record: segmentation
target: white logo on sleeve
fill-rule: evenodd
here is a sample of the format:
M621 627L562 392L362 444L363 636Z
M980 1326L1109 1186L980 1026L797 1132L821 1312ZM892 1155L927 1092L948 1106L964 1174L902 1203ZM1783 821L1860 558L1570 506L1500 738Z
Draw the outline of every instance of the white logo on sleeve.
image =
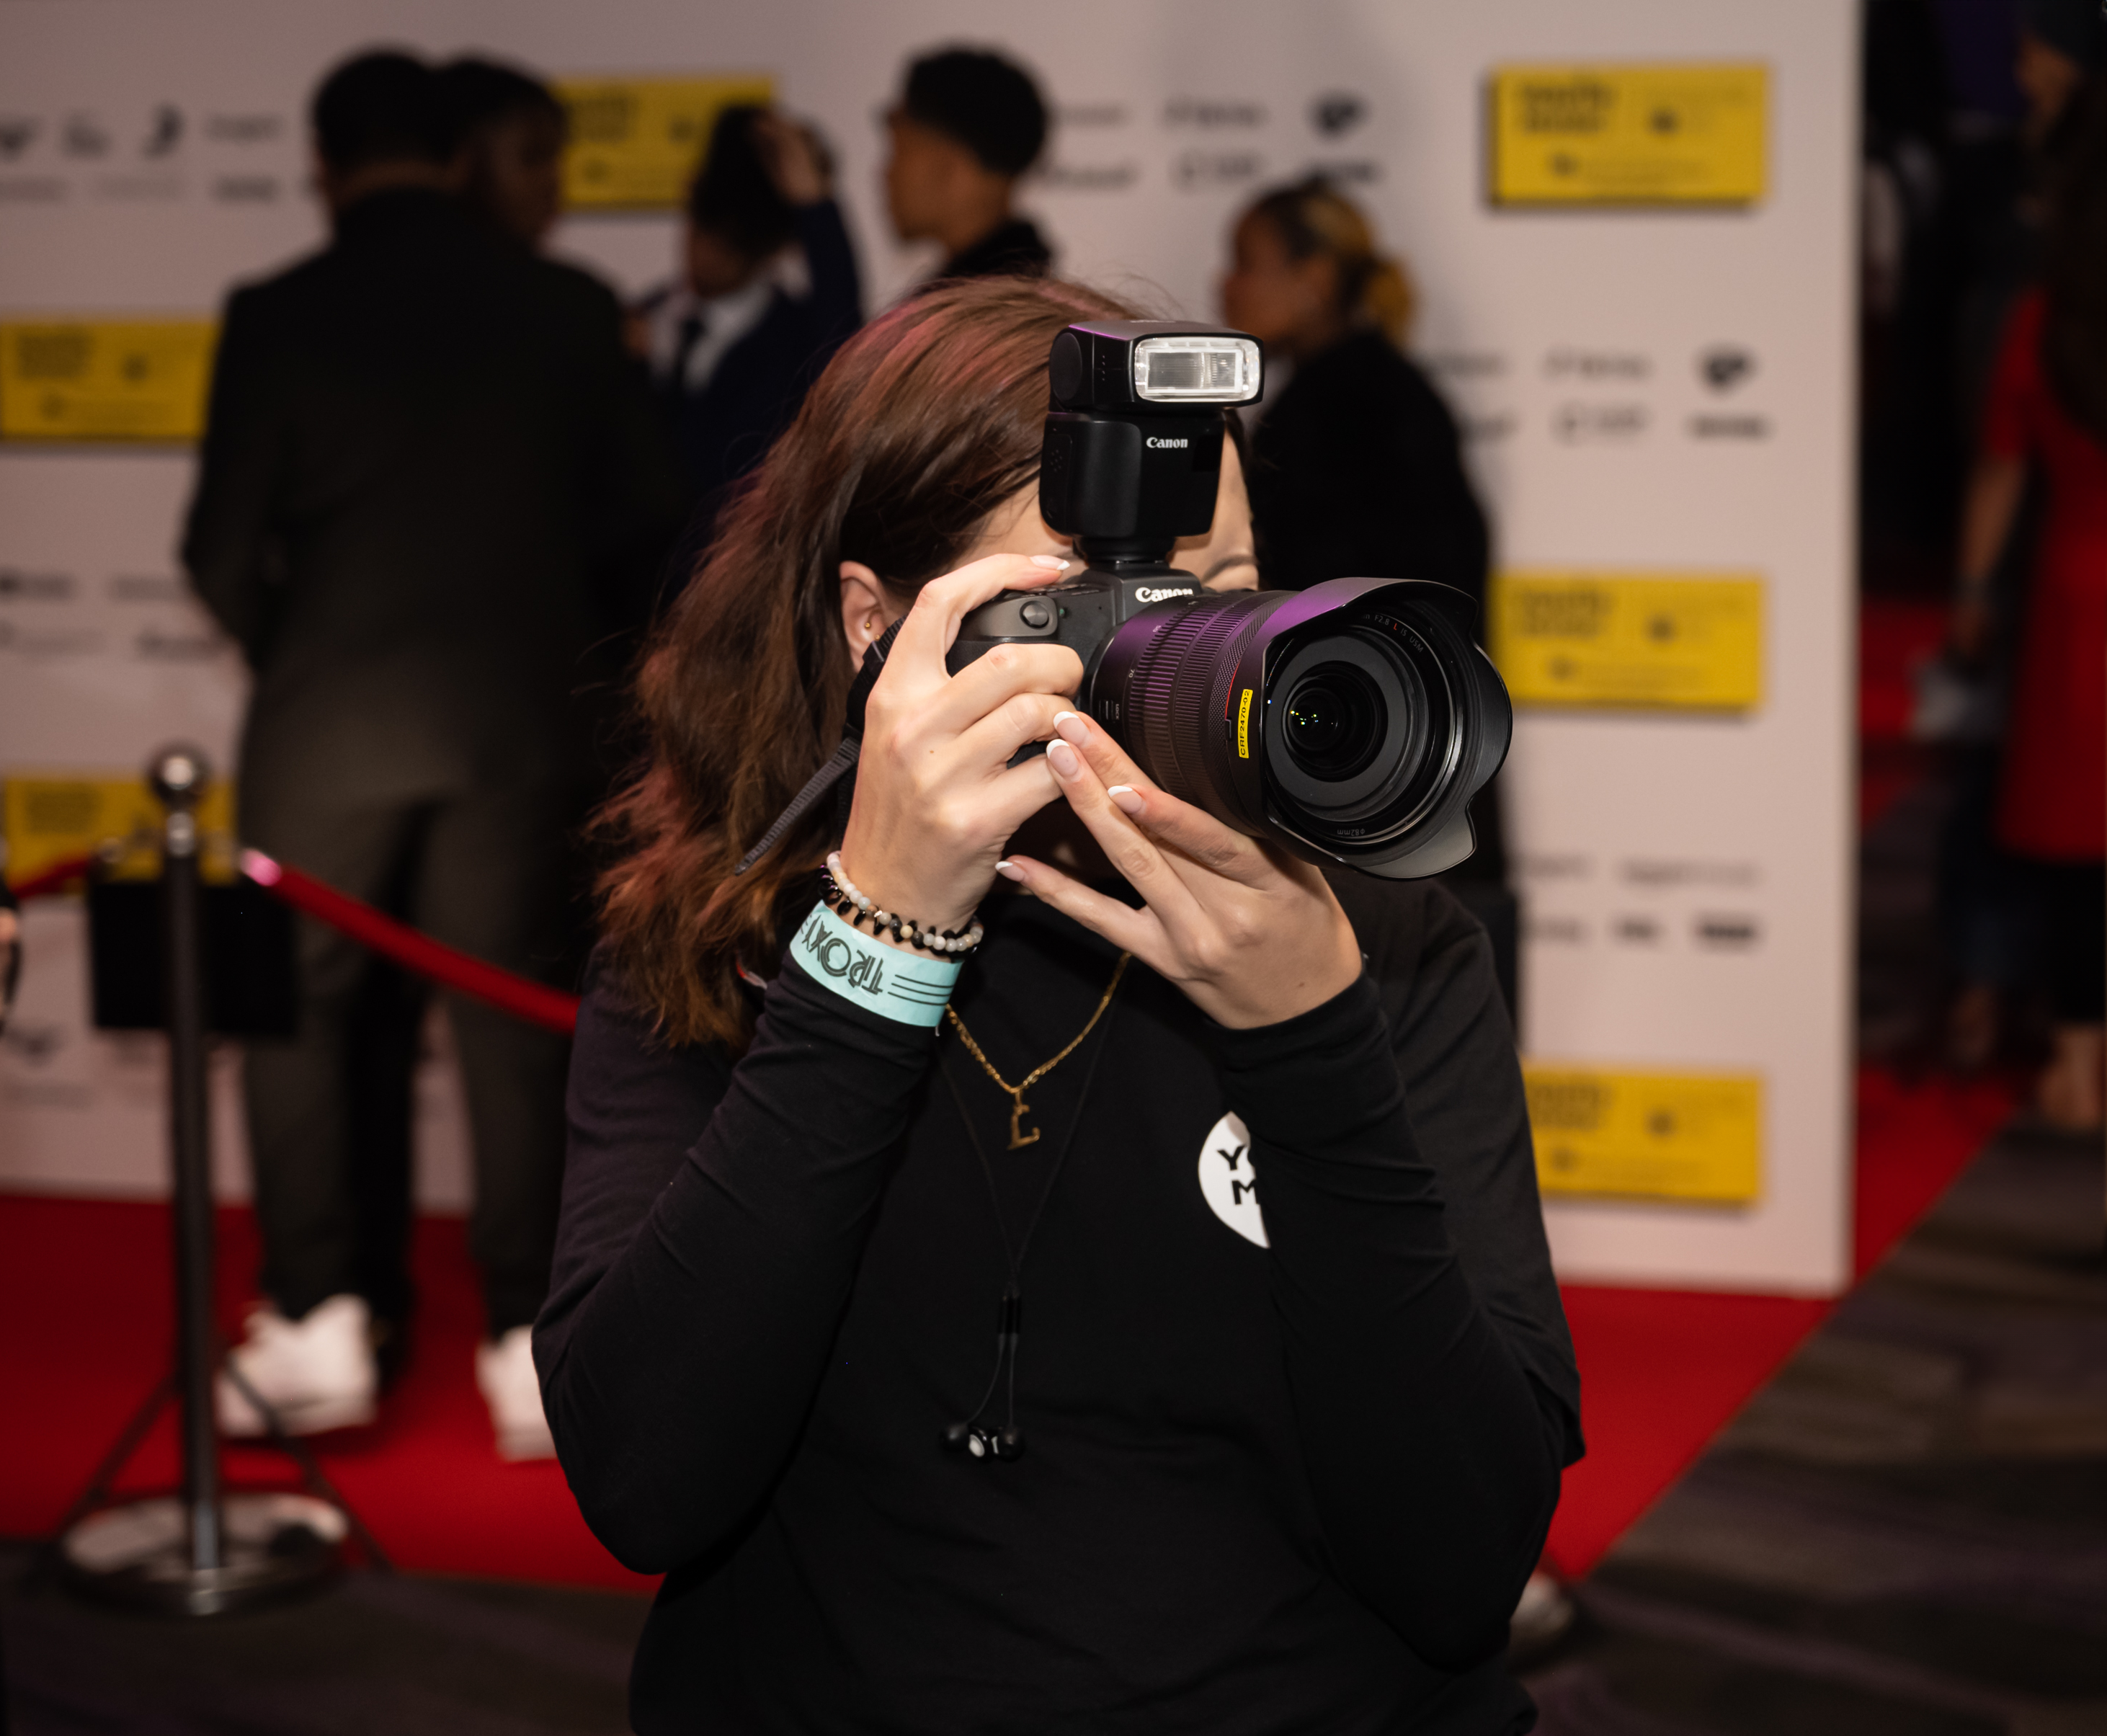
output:
M1258 1182L1252 1166L1248 1132L1241 1118L1233 1113L1224 1114L1207 1135L1199 1158L1198 1176L1203 1197L1219 1220L1247 1239L1263 1248L1269 1242L1258 1198Z

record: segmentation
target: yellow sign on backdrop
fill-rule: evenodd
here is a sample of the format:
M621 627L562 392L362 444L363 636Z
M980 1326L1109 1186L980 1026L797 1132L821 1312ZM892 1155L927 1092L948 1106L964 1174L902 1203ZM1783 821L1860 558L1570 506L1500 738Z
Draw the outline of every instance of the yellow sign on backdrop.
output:
M134 776L8 772L0 785L0 821L7 845L7 878L18 883L69 858L104 852L118 877L150 875L156 871L158 843L164 812L143 779ZM218 778L207 788L198 812L209 878L232 878L234 792L231 781Z
M78 319L0 322L0 439L35 443L126 442L164 443L195 442L202 434L217 327L208 321Z
M1496 68L1490 82L1490 197L1494 204L1514 205L1745 205L1761 199L1766 188L1768 68L1759 63L1521 65Z
M564 195L568 206L582 210L677 209L682 203L721 109L735 104L769 104L774 95L773 78L761 74L681 79L620 77L559 80L555 88L569 118L569 140L564 161Z
M1741 711L1755 707L1763 697L1763 582L1754 576L1631 575L1604 572L1506 572L1495 576L1489 619L1490 652L1517 704Z
M1761 1193L1763 1081L1756 1076L1629 1073L1525 1062L1524 1073L1540 1190L1548 1194L1613 1196L1722 1205L1751 1204Z

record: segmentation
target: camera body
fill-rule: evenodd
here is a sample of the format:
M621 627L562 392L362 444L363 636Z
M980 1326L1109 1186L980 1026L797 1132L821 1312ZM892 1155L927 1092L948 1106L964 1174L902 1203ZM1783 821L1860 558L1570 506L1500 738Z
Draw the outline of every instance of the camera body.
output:
M1422 581L1343 578L1298 592L1207 593L1194 577L1166 564L1175 541L1209 530L1219 489L1224 410L1258 401L1263 385L1258 340L1224 329L1168 322L1099 322L1070 326L1053 343L1040 487L1040 515L1087 558L1083 573L1043 589L1005 592L966 616L947 660L953 672L1003 643L1061 643L1076 651L1085 671L1077 700L1161 786L1234 827L1314 861L1341 863L1386 878L1417 878L1454 866L1474 848L1467 804L1503 762L1512 735L1512 710L1503 684L1474 641L1476 605L1461 592Z

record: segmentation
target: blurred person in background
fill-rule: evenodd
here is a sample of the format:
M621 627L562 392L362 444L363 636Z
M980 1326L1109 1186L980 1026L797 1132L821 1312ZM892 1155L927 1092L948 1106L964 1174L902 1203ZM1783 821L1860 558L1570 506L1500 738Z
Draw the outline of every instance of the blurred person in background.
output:
M438 73L440 97L455 138L456 171L461 195L500 231L536 250L541 247L562 212L562 154L568 136L567 113L546 83L519 69L483 59L465 56L443 65Z
M1245 437L1242 419L1234 412L1224 412L1225 432L1215 515L1206 534L1179 540L1170 564L1199 578L1211 591L1256 590L1260 585L1252 515L1245 477Z
M1997 621L1988 580L2016 522L2032 469L2043 492L2042 519L2010 634L2017 654L1995 814L1997 841L2017 859L2034 910L2055 1022L2053 1055L2038 1084L2037 1104L2046 1120L2074 1130L2099 1127L2107 1099L2107 81L2095 79L2072 104L2069 137L2053 184L2040 287L2021 298L2008 321L1983 418L1980 450L1964 506L1959 591L1951 636L1961 655L1982 655Z
M1433 580L1466 593L1477 607L1482 639L1490 547L1487 522L1464 468L1458 427L1445 402L1403 349L1414 307L1404 266L1381 253L1364 214L1321 176L1264 193L1243 212L1233 231L1232 265L1220 286L1223 318L1265 343L1269 375L1279 363L1285 386L1269 387L1251 443L1248 485L1263 585L1294 590L1347 575ZM1477 851L1444 879L1489 928L1510 1008L1515 1005L1516 908L1505 888L1507 868L1497 779L1471 803Z
M994 52L955 47L923 56L910 65L901 99L887 117L889 146L884 174L887 205L896 236L903 242L934 241L946 255L932 277L938 281L989 276L1041 276L1050 271L1054 253L1035 225L1013 209L1018 182L1040 158L1049 133L1049 113L1035 80L1020 65Z
M689 195L681 280L644 302L638 309L655 394L679 454L690 503L705 520L713 516L723 490L757 463L836 349L861 324L860 281L852 248L835 197L829 158L811 128L757 106L738 105L721 113ZM683 545L704 541L708 523L691 525Z
M410 56L376 52L348 61L322 82L312 108L317 181L333 235L321 252L230 297L214 367L207 432L182 554L196 592L244 650L254 681L240 749L240 812L245 841L504 969L567 987L575 970L569 834L594 792L590 748L574 692L591 675L590 654L661 552L675 504L614 296L595 281L500 237L453 194L454 137L438 79ZM248 1045L245 1089L265 1296L232 1360L290 1428L306 1432L370 1420L378 1397L377 1342L398 1351L410 1304L408 1120L420 995L331 929L299 922L299 1034ZM489 1333L476 1365L503 1452L517 1458L548 1451L527 1340L546 1283L562 1164L566 1039L449 996L473 1136L476 1198L469 1244L482 1269ZM233 1434L258 1433L263 1421L230 1381L222 1383L221 1423Z

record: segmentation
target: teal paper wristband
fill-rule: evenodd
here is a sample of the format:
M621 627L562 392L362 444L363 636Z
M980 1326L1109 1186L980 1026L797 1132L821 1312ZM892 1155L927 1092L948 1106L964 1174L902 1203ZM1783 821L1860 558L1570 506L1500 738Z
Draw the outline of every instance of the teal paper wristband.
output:
M851 1003L900 1023L925 1028L938 1026L963 964L928 958L885 946L856 929L823 903L815 906L792 942L791 955L810 977Z

